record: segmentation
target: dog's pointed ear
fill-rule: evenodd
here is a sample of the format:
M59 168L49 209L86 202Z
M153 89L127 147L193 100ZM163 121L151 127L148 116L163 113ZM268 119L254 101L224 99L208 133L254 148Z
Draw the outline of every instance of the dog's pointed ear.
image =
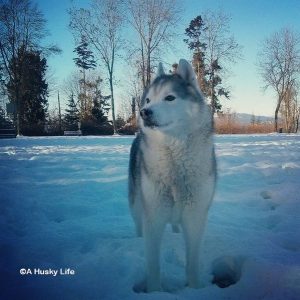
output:
M165 74L163 66L161 62L158 64L156 75L153 77L152 82L158 77Z
M160 62L158 66L156 77L160 76L165 74L165 73L162 63Z
M195 88L198 90L200 90L197 79L196 75L190 63L184 59L180 59L176 72L176 74L180 75L181 77Z

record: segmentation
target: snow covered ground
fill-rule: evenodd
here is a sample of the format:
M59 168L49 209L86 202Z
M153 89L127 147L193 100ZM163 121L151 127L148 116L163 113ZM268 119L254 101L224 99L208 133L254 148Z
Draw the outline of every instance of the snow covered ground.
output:
M184 244L181 234L175 234L167 227L162 247L162 279L165 292L147 294L134 292L132 287L143 280L145 272L144 265L143 240L135 237L133 223L127 206L127 164L132 137L80 137L22 138L0 141L0 299L96 299L206 299L283 299L288 300L300 298L300 135L274 135L216 136L216 145L219 175L217 192L210 212L201 254L203 262L202 274L204 286L198 290L186 288L184 271L185 257ZM221 288L212 283L214 277L233 277L237 283L226 288ZM29 274L49 269L63 271L58 276ZM20 275L20 269L25 269L27 275ZM68 268L74 270L74 275L68 274Z

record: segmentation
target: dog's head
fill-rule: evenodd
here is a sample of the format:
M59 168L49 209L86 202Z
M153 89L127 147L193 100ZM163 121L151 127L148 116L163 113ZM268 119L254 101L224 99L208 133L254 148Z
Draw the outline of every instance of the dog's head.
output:
M182 59L179 64L175 74L170 74L166 75L161 64L159 65L157 75L149 87L144 92L142 99L140 115L140 125L143 131L156 130L171 134L177 133L177 131L189 133L194 129L200 127L203 121L208 122L202 118L211 118L210 113L201 92L193 69L187 61Z

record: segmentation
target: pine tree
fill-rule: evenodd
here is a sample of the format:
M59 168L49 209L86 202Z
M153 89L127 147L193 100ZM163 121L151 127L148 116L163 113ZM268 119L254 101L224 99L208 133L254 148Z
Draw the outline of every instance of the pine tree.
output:
M89 45L84 35L82 35L81 38L79 45L75 48L73 52L77 53L78 57L77 57L73 59L77 67L78 66L82 71L83 77L81 81L82 85L82 91L80 96L81 108L81 118L85 118L88 112L87 111L87 88L86 75L86 71L90 69L95 69L96 65L96 62L94 58L93 52L89 49Z
M192 64L194 68L195 72L197 76L198 82L202 92L206 95L208 94L208 84L206 76L207 76L207 71L205 67L205 63L204 60L205 56L206 44L201 42L201 36L204 30L205 30L205 26L201 17L202 16L198 16L190 22L189 27L185 29L185 34L189 37L186 39L184 39L184 42L187 43L189 49L193 51L193 59Z
M68 107L68 109L66 109L66 113L64 119L65 125L68 131L69 130L78 130L78 122L80 121L79 112L75 103L73 94L71 94L69 98Z
M48 106L48 86L46 79L47 62L45 58L42 58L40 51L26 51L22 48L18 50L18 55L10 63L16 68L15 73L17 74L21 74L21 76L10 80L7 85L8 95L11 102L18 101L19 123L20 133L25 134L42 134L44 130ZM17 98L15 85L18 85L19 94Z
M110 96L103 96L101 90L101 84L102 80L99 76L98 78L92 81L88 82L88 99L89 97L88 106L88 112L85 117L85 118L81 120L82 126L82 130L84 134L91 134L95 135L104 134L113 134L113 128L111 124L108 120L108 113L111 108L109 104Z
M205 96L210 98L211 102L212 112L220 112L222 107L220 101L220 97L223 96L229 99L229 91L222 86L222 82L221 73L222 68L219 63L217 59L210 61L207 54L207 45L203 41L203 35L207 28L201 16L196 16L190 23L188 28L186 28L185 33L189 38L183 40L188 46L191 51L193 51L193 65L201 90Z
M0 128L2 129L6 129L13 128L13 125L11 121L7 118L5 114L5 110L0 106Z
M108 118L107 115L110 108L108 101L110 100L110 96L102 96L100 92L94 99L93 102L92 115L95 122L99 125L104 124L108 122Z
M93 101L93 107L91 111L93 120L96 125L97 126L101 126L108 123L108 113L110 109L109 101L111 97L112 96L103 96L100 87L102 80L101 78L98 78L95 83L95 95Z
M208 72L207 73L209 77L208 84L209 88L208 91L207 96L211 98L211 102L212 112L220 112L222 108L222 106L220 102L220 97L223 96L229 99L229 92L226 88L222 87L222 80L220 76L220 73L222 69L223 68L219 65L218 60L213 60Z
M79 57L77 57L73 59L76 65L84 70L93 69L95 69L96 65L96 62L94 58L93 52L90 50L89 49L89 45L86 38L82 34L81 39L81 40L78 46L77 46L73 52L76 52L78 56Z
M21 107L24 95L24 91L28 95L32 90L29 82L24 86L22 81L24 76L31 78L37 75L29 76L22 74L23 70L28 74L29 71L33 72L35 68L28 69L26 65L28 62L22 61L28 59L28 53L33 53L37 56L42 53L46 55L60 53L58 47L51 45L47 45L42 40L49 35L46 25L46 20L41 10L38 8L37 1L27 0L2 0L0 3L0 62L2 69L0 72L4 75L2 80L5 80L5 86L9 85L9 90L5 88L5 94L9 96L10 101L14 103L15 109L14 121L18 134L22 133L19 129L25 130L29 133L33 134L37 134L43 132L43 120L39 120L39 123L27 124L23 122L27 120L21 119L24 114ZM41 98L42 104L38 113L42 119L47 106L44 100ZM27 100L36 102L38 96L34 94L34 98L28 97ZM35 90L35 94L44 92ZM45 84L42 88L45 90ZM41 76L41 69L39 71Z
M116 126L118 130L125 126L126 125L126 121L124 119L121 115L117 115L116 122Z

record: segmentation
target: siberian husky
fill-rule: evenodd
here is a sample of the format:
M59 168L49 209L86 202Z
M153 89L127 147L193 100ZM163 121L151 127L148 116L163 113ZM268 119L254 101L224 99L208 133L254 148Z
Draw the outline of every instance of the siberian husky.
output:
M165 225L170 222L173 226L173 230L177 230L179 225L182 229L186 245L186 273L188 286L192 288L199 288L199 250L208 212L214 193L216 177L216 166L213 141L213 125L210 107L206 103L198 85L195 74L190 64L185 60L181 59L175 73L166 75L160 63L156 77L148 88L144 92L142 99L139 123L140 130L131 147L129 171L129 205L135 223L137 235L144 237L146 262L146 291L149 292L161 290L160 273L160 245Z

